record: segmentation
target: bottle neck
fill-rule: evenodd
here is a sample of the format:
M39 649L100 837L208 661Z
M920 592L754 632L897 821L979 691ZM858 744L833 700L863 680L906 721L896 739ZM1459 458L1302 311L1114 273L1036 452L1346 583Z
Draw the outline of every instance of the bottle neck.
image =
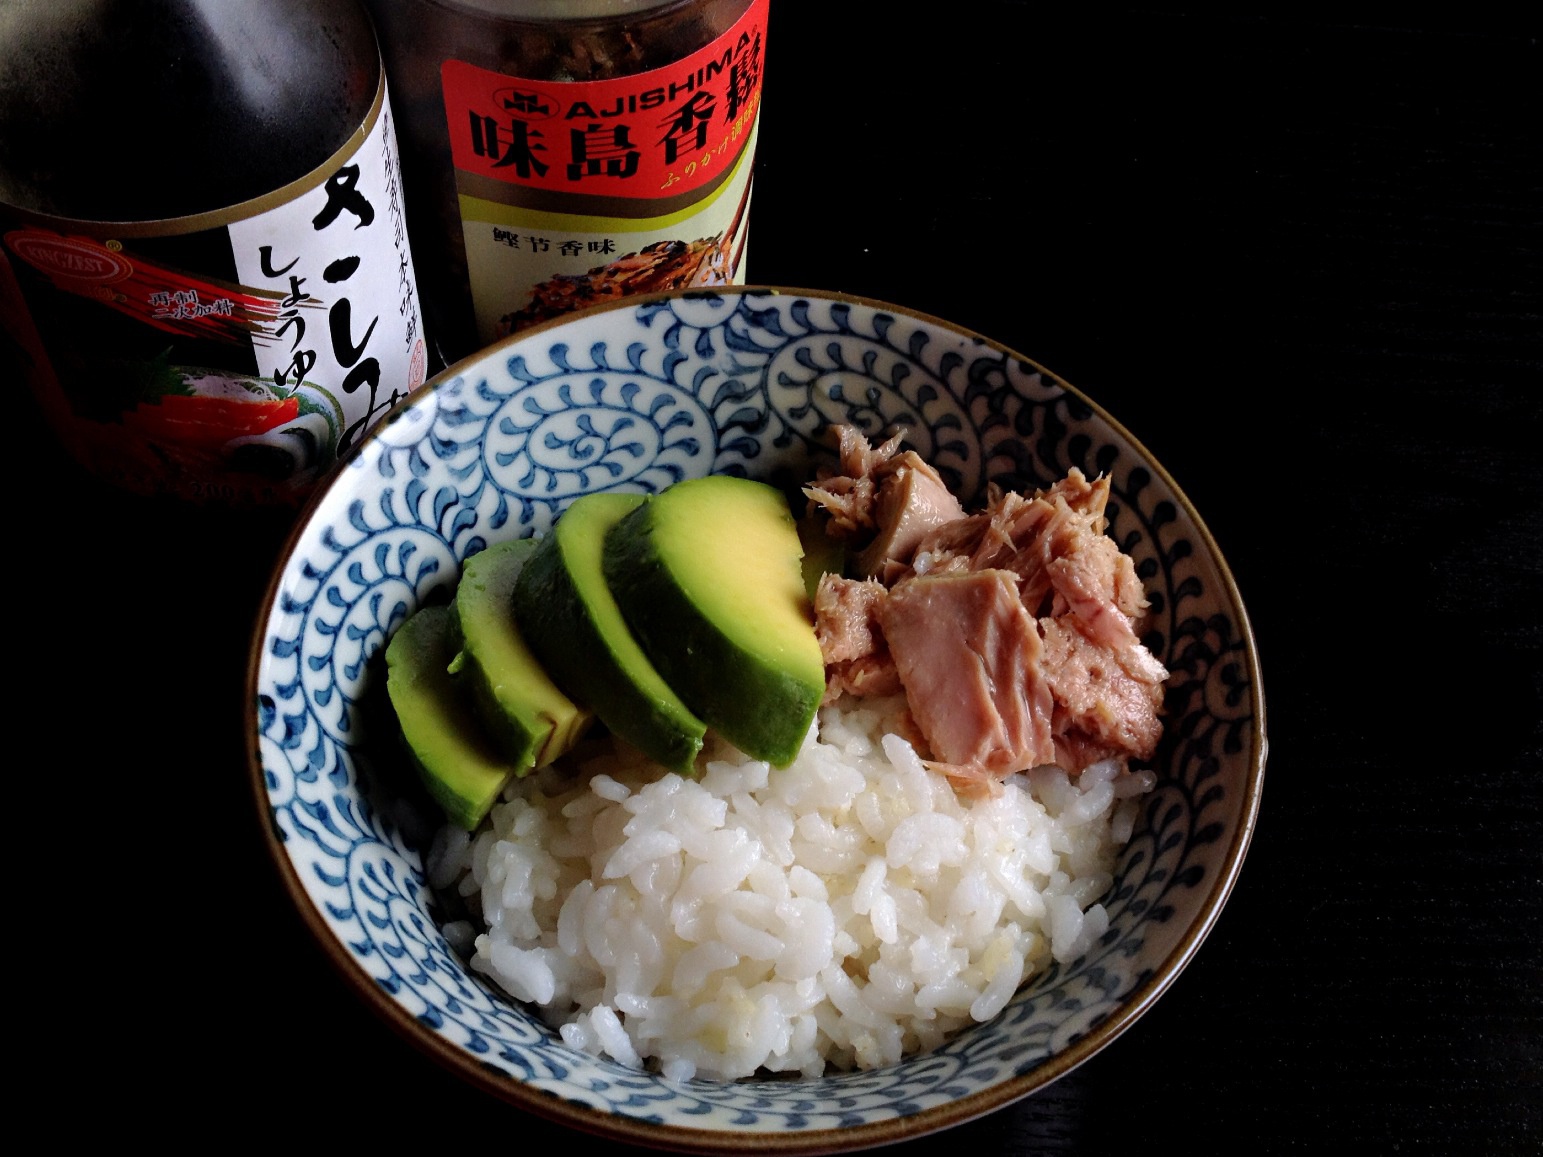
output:
M0 201L36 213L89 220L136 221L186 217L258 198L307 175L330 159L361 127L379 92L381 63L371 23L357 0L266 0L260 5L204 0L134 4L119 0L73 0L69 3L26 5L0 23L0 167Z

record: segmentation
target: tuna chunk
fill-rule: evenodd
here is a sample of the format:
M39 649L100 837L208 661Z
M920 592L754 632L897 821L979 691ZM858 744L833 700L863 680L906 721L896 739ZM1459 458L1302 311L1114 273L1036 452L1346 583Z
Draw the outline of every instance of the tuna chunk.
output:
M1053 705L1050 690L1038 671L1041 645L1037 627L1019 599L1014 575L999 569L903 580L893 588L878 610L880 622L906 695L908 707L936 762L957 779L998 778L1054 760L1051 720Z
M876 612L887 597L888 591L881 583L848 579L828 572L821 576L815 596L816 633L826 664L847 662L873 653L884 646Z
M854 426L838 426L840 469L822 472L816 485L804 488L812 509L823 509L828 517L826 533L861 545L853 561L857 573L891 582L904 573L918 544L933 530L964 517L964 510L935 469L912 450L898 452L901 435L896 435L875 450Z
M1007 568L1030 580L1047 563L1072 547L1081 533L1102 537L1107 524L1103 513L1108 495L1108 480L1102 477L1091 483L1074 467L1066 477L1046 490L1033 496L993 490L984 511L936 529L916 545L913 567L919 573L964 569Z
M879 582L851 580L826 572L821 578L814 600L817 635L825 662L827 683L824 702L832 702L845 691L859 696L896 695L902 688L879 622L879 613L890 592Z
M875 507L880 479L875 477L876 471L898 451L902 436L897 434L875 450L855 426L845 425L836 428L839 441L839 470L821 470L815 484L803 489L812 509L823 509L829 517L827 532L838 539L864 537L875 528Z
M1045 618L1038 623L1043 636L1042 672L1055 702L1055 731L1070 738L1061 744L1076 764L1065 769L1074 773L1090 762L1113 753L1143 759L1151 758L1161 734L1160 710L1165 669L1141 647L1138 653L1150 661L1150 665L1136 661L1132 671L1122 660L1122 652L1099 645L1068 621Z
M875 503L874 518L877 532L874 538L856 557L855 564L862 574L892 581L904 573L918 544L930 533L947 524L964 517L964 511L935 470L912 451L906 451L883 467Z

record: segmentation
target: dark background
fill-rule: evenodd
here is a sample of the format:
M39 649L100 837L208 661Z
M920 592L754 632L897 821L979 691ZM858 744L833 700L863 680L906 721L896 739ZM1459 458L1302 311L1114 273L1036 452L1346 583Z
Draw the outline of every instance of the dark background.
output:
M1167 467L1215 534L1249 607L1261 655L1272 745L1259 825L1238 886L1197 958L1149 1012L1107 1049L1050 1087L988 1117L902 1147L906 1152L1105 1153L1172 1144L1208 1151L1539 1152L1543 1136L1543 483L1543 260L1538 27L1456 5L1434 18L1211 16L1145 5L1074 15L1005 0L903 6L886 0L777 0L771 20L749 263L752 281L859 293L927 312L994 338L1056 373L1106 408ZM287 903L262 841L240 734L247 646L289 515L201 512L108 492L58 457L18 388L14 543L7 569L23 685L11 758L27 817L51 826L18 846L51 865L41 888L13 875L12 945L24 944L25 979L12 981L13 1015L51 1008L32 1055L37 1086L89 1092L105 1107L58 1123L127 1139L198 1139L206 1123L257 1145L460 1146L496 1138L527 1153L579 1139L462 1085L379 1024L324 960Z

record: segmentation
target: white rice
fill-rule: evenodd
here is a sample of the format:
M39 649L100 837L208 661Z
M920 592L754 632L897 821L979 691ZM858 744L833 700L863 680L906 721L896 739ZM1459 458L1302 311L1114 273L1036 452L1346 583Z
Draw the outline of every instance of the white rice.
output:
M479 969L516 999L533 1003L570 1046L635 1067L654 1067L670 1078L730 1080L770 1071L816 1076L828 1069L872 1068L933 1047L962 1027L997 1016L1023 982L1053 960L1068 964L1093 946L1109 925L1103 905L1119 846L1128 838L1151 773L1119 775L1113 762L1088 768L1075 782L1051 766L1015 778L994 798L964 799L885 724L898 701L845 702L825 709L794 764L778 770L723 746L713 751L699 782L668 774L608 748L565 783L550 775L513 786L478 835L444 829L429 860L433 886L460 891L483 924L456 923L446 932Z

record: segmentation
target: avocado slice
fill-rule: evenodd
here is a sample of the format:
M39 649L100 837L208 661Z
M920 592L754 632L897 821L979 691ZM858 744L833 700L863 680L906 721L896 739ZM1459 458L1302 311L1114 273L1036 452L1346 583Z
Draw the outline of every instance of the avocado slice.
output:
M749 756L783 767L793 760L806 735L824 691L824 667L800 563L802 551L794 519L781 493L767 484L732 476L711 476L679 482L643 502L614 526L603 543L603 573L623 616L654 666L695 715Z
M451 820L470 831L480 823L517 769L490 741L463 691L446 669L456 651L456 633L452 610L444 606L427 606L413 613L394 634L386 647L387 689L407 748L427 790Z
M846 563L846 550L843 544L826 533L821 519L814 515L807 515L797 521L796 525L803 553L801 568L806 592L812 603L816 595L821 579L825 573L844 574Z
M521 539L494 544L466 560L453 604L459 649L448 669L467 680L472 702L486 729L522 776L553 761L573 746L591 721L592 713L576 705L554 684L525 642L512 605L513 591L519 573L537 547L531 539Z
M651 664L628 627L606 583L602 567L603 546L607 531L644 501L643 495L593 492L574 500L533 552L514 583L514 614L534 655L561 689L591 710L606 727L654 761L684 775L695 775L695 758L702 747L706 725L691 712Z

